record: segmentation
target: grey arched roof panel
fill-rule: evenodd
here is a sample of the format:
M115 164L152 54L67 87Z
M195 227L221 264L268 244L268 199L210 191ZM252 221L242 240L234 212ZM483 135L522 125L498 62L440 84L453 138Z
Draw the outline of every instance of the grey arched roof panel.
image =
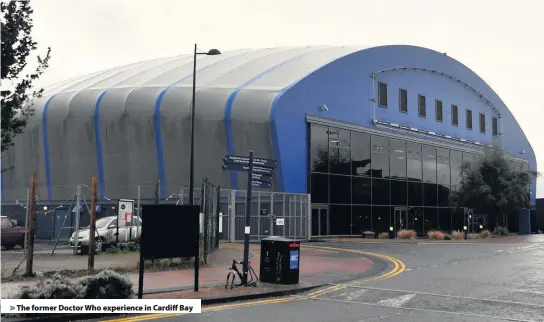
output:
M44 167L45 161L44 133L48 136L49 157L51 184L68 186L82 180L88 182L91 176L96 174L101 152L106 185L132 185L155 182L160 173L159 154L163 154L163 171L170 182L187 184L188 154L192 89L193 54L187 54L135 63L74 78L50 87L34 103L35 115L30 118L26 132L16 139L16 147L7 151L6 163L25 164L8 176L10 182L25 181L31 171L37 171L41 181L46 182ZM236 154L245 154L249 148L259 146L259 155L274 158L270 140L270 106L279 92L327 69L334 68L358 53L365 51L365 47L322 47L295 47L235 50L215 56L199 55L197 59L196 91L197 117L196 139L203 148L197 149L196 154L202 164L196 168L197 178L208 175L224 187L229 187L232 179L216 165L229 148ZM461 77L482 80L471 85L478 89L485 88L492 92L485 82L463 65L448 57L443 63L463 69ZM504 106L496 94L489 98L496 106ZM359 61L360 65L368 65L366 61ZM158 139L162 139L162 146L157 145ZM225 122L225 115L232 121ZM361 66L350 66L355 70Z

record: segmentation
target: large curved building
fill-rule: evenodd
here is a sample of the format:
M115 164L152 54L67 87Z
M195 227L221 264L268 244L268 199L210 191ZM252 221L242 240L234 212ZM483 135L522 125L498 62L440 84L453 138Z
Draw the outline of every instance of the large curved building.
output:
M535 154L518 123L496 93L474 72L446 54L415 46L394 45L368 48L336 47L271 48L256 50L238 50L214 56L198 55L196 79L196 183L205 177L224 188L243 189L247 183L245 173L224 171L221 167L224 154L246 155L251 148L258 157L276 159L279 163L271 190L312 194L313 234L333 235L356 234L363 230L387 231L399 215L414 226L419 218L423 230L439 226L445 229L457 227L456 216L447 205L448 192L459 184L458 170L462 161L478 159L490 145L504 147L515 167L536 169ZM177 186L189 183L190 112L192 93L192 54L153 60L112 69L67 81L47 89L42 98L35 102L35 114L16 143L3 157L4 164L16 166L2 178L3 200L21 198L13 193L27 187L31 172L36 171L46 200L63 200L69 198L76 183L88 183L94 174L99 178L101 195L113 198L127 197L124 188L161 181L161 193L164 198ZM534 205L536 193L534 184L531 188Z

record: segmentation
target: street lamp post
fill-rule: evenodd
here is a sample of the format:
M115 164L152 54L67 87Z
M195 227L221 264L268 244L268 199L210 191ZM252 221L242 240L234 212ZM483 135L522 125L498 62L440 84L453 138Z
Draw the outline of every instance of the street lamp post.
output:
M196 59L197 55L218 55L222 53L216 49L212 49L207 52L198 52L197 45L195 43L194 50L193 78L192 99L191 124L191 130L190 165L190 176L189 199L189 204L192 205L194 204L194 149L195 123L195 109L196 87Z
M193 79L192 98L191 125L191 148L190 155L190 176L189 199L189 204L194 206L194 156L195 116L196 83L196 56L200 54L207 55L218 55L222 53L216 49L212 49L207 52L198 52L197 45L195 43L194 50ZM199 271L200 256L198 247L195 259L195 266L194 264L195 277L194 292L198 291Z

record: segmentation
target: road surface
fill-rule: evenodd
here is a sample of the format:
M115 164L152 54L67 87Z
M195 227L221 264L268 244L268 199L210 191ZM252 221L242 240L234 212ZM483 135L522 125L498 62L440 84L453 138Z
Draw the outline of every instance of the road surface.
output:
M377 280L356 280L336 285L330 285L320 290L294 296L233 303L203 307L203 313L197 314L165 316L157 315L123 317L123 322L148 321L170 322L177 321L240 321L264 322L281 321L342 321L355 322L380 321L544 321L544 243L530 243L513 245L485 244L434 243L426 244L366 244L353 242L349 243L317 243L321 247L331 247L379 253L401 260L407 267L401 273Z

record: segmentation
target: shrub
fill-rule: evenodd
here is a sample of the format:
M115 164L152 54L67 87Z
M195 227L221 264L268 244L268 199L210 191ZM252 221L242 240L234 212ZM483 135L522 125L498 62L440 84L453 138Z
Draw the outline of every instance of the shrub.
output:
M19 292L12 296L16 299L124 299L131 298L133 294L132 283L127 277L109 269L100 272L95 275L88 276L78 280L72 280L58 274L56 274L50 278L41 281L34 286L24 286L20 288Z
M452 236L448 234L444 234L444 240L452 240Z
M14 295L14 298L21 299L79 299L83 298L84 291L84 287L80 284L58 274L56 274L50 278L40 281L36 286L23 286L18 293Z
M453 240L463 240L465 237L465 232L461 231L453 231L451 236Z
M85 277L81 279L81 284L84 288L84 299L127 299L132 297L133 295L132 283L128 277L108 269L91 276Z
M401 230L399 231L398 231L397 235L399 239L406 239L415 240L416 238L416 232L413 230Z
M428 238L432 240L444 240L445 238L445 234L443 232L439 231L429 231L427 234Z
M509 232L507 228L505 227L498 226L494 229L493 233L494 235L503 236L507 236Z
M390 234L387 232L383 232L379 234L378 238L381 239L388 239L390 238Z
M483 239L489 239L491 237L491 233L487 230L482 230L484 231L480 232L479 237Z

